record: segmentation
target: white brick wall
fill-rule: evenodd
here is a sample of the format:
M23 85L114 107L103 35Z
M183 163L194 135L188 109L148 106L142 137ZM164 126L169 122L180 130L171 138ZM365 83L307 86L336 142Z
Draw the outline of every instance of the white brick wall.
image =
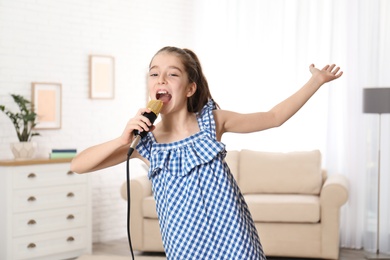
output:
M35 138L39 146L38 155L46 156L52 147L75 147L80 151L90 146L110 139L120 135L127 120L135 114L138 108L145 105L145 75L148 64L152 56L159 48L168 45L191 47L191 38L192 1L168 0L163 1L155 0L142 1L138 0L34 0L0 0L0 104L4 104L11 108L15 108L9 93L21 94L31 99L31 82L60 82L62 86L62 127L58 130L40 130L42 137ZM112 168L93 173L93 241L104 241L126 237L126 205L119 193L120 187L125 180L125 163ZM101 54L115 56L115 100L92 100L88 98L89 79L88 74L88 58L90 54ZM9 159L13 157L9 149L9 143L17 140L12 124L2 112L0 118L0 159Z

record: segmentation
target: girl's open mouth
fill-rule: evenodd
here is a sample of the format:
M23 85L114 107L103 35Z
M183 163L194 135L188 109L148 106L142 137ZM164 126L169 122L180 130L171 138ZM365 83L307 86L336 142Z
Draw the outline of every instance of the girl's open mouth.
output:
M156 93L156 99L162 101L164 103L169 102L172 97L171 94L170 94L166 91L165 90L161 90Z

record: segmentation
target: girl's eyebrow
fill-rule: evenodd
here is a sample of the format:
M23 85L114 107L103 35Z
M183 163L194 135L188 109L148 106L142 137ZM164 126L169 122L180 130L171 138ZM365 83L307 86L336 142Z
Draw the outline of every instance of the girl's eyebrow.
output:
M181 72L183 71L178 67L174 66L170 66L167 68L171 69L175 69L180 71ZM155 65L151 67L150 66L149 71L153 69L159 68L159 66Z

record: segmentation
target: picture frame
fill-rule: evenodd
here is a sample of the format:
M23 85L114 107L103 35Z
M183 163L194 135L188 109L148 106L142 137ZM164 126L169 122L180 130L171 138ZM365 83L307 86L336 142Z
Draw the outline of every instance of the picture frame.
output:
M90 55L89 61L90 67L90 86L89 97L92 99L114 99L115 93L115 61L114 57L110 56L98 55Z
M62 100L61 99L62 91L62 87L61 83L52 83L32 82L32 103L34 112L38 115L38 122L34 129L60 129L61 127Z

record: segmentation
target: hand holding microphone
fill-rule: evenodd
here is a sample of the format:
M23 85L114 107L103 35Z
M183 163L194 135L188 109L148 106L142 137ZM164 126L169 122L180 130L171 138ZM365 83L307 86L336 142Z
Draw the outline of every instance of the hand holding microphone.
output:
M163 102L159 100L152 100L148 102L147 108L152 112L146 112L142 114L143 116L147 117L152 124L153 124L156 119L158 116L162 108L163 104ZM135 136L141 136L141 138L145 137L148 131L144 131L134 130L133 132Z
M147 117L152 124L153 124L156 119L158 116L162 108L163 104L163 102L159 100L152 100L148 102L147 108L152 112L146 112L142 114L143 116ZM134 130L133 131L135 137L130 146L130 148L128 152L128 156L130 156L134 149L135 149L141 138L145 137L147 135L148 131L144 131Z

